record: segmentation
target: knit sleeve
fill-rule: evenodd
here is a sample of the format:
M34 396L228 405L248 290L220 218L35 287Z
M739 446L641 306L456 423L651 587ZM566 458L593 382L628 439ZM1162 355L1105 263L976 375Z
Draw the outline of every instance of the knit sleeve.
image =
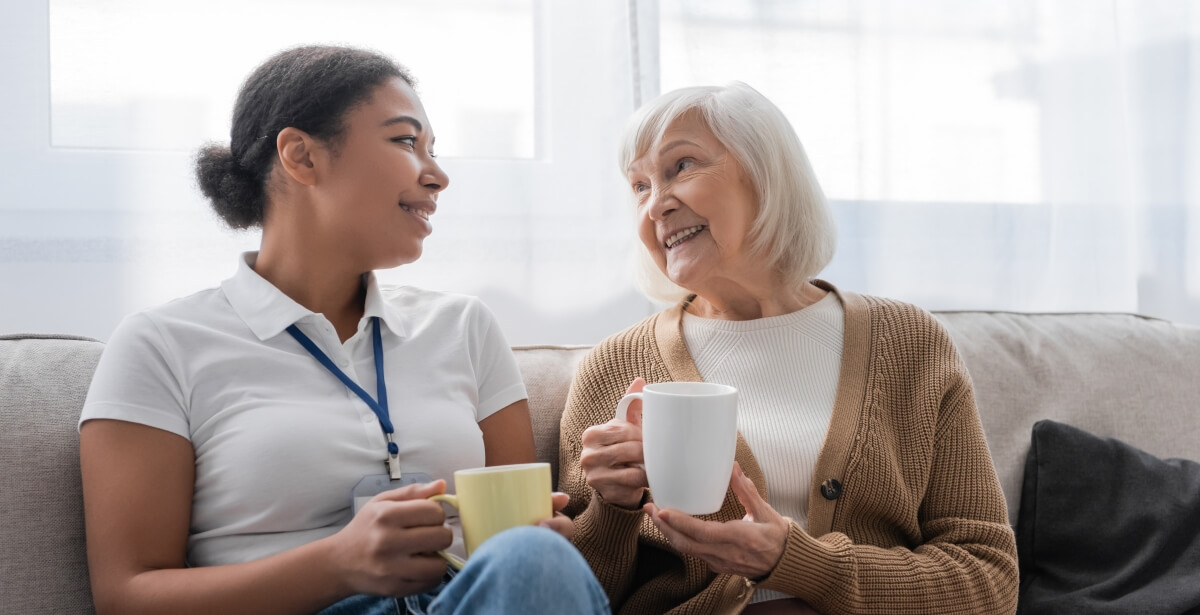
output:
M628 510L607 503L588 485L580 463L582 433L589 427L604 423L614 418L615 407L627 385L619 356L615 356L611 344L602 344L593 350L581 361L569 392L560 427L560 456L559 489L570 496L570 502L564 512L575 520L574 543L588 562L614 605L620 604L631 589L637 560L639 528L644 514L640 509Z
M893 471L864 455L855 474L846 475L846 494L857 488L862 493L874 479L867 474L886 475L891 484L862 497L870 502L835 515L835 530L816 538L793 524L786 541L785 552L775 570L757 585L799 596L823 612L848 614L916 612L995 614L1016 612L1018 580L1015 541L1008 522L1004 498L992 463L966 369L947 334L934 323L926 345L937 350L920 361L937 369L911 368L905 377L918 383L902 386L885 377L878 377L864 413L877 423L868 439L895 428L887 418L915 426L902 437L879 440ZM872 533L872 520L895 514L894 509L907 507L912 499L911 532L902 546L878 546L882 541L863 539ZM907 399L929 398L927 404L895 402L904 396L893 391L921 391Z
M696 375L686 371L691 362L681 338L659 339L656 334L661 329L671 331L679 316L668 311L658 314L600 343L579 363L561 423L559 488L572 497L565 512L576 521L574 541L609 596L614 614L668 613L686 615L736 611L749 597L741 577L715 574L703 560L673 551L665 537L640 509L631 511L609 504L587 485L580 464L582 432L587 428L613 419L616 406L634 377L643 377L648 383L665 382ZM729 489L719 512L699 518L720 522L743 518L745 511ZM738 457L749 472L758 470L747 445L739 438ZM680 372L672 372L663 352L672 353Z

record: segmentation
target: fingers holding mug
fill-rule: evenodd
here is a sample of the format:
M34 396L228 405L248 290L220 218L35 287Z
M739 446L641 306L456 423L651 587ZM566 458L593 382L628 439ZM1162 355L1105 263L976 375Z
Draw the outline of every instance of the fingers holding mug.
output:
M572 519L563 514L561 510L566 506L569 501L569 495L561 492L554 492L552 495L552 504L554 512L551 518L539 522L539 526L548 528L559 534L568 540L572 539L575 527Z
M642 425L642 417L643 401L642 392L647 382L643 378L637 377L629 385L625 394L618 404L615 414L615 420L622 422L626 422L638 427Z
M636 378L629 386L625 395L619 402L613 419L604 424L591 427L584 431L581 440L582 448L580 462L587 483L607 502L626 509L636 509L641 503L648 485L643 464L642 437L642 390L646 384L644 379Z

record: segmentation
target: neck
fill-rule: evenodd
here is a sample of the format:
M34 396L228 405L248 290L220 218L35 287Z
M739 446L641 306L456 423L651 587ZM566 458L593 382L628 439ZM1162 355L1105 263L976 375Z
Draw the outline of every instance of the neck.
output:
M800 288L788 288L782 283L768 284L755 288L738 283L728 282L714 284L712 288L697 292L697 296L689 309L693 314L706 318L737 321L764 318L792 313L815 303L827 295L826 291L806 282Z
M294 301L313 312L322 314L334 327L341 341L345 342L355 333L365 310L365 288L362 271L341 260L331 251L316 249L308 242L285 241L264 231L262 245L253 270ZM306 248L286 248L302 245Z

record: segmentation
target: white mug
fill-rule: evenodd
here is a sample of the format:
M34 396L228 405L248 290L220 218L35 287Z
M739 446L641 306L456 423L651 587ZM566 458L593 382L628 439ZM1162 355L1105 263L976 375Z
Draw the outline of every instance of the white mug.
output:
M626 394L617 405L616 416L621 420L627 420L628 405L635 399L641 399L643 407L642 423L644 464L653 501L661 508L673 508L692 515L714 513L720 509L731 477L737 438L737 389L723 384L699 382L667 382L646 385L642 393Z

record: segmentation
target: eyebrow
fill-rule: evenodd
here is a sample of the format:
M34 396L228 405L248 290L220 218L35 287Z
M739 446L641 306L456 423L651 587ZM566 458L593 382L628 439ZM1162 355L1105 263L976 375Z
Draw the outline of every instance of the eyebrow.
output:
M695 143L685 139L680 139L668 143L660 148L658 152L660 156L670 150L680 146L689 145L696 145Z
M382 123L383 128L400 123L407 123L413 126L418 131L422 131L423 129L421 122L415 118L408 116L397 116L388 119Z
M660 156L677 147L688 145L696 146L696 143L685 139L679 139L667 143L658 150L657 155ZM633 171L634 164L631 163L626 170L627 175ZM639 161L644 155L638 158ZM634 161L636 164L637 160Z

